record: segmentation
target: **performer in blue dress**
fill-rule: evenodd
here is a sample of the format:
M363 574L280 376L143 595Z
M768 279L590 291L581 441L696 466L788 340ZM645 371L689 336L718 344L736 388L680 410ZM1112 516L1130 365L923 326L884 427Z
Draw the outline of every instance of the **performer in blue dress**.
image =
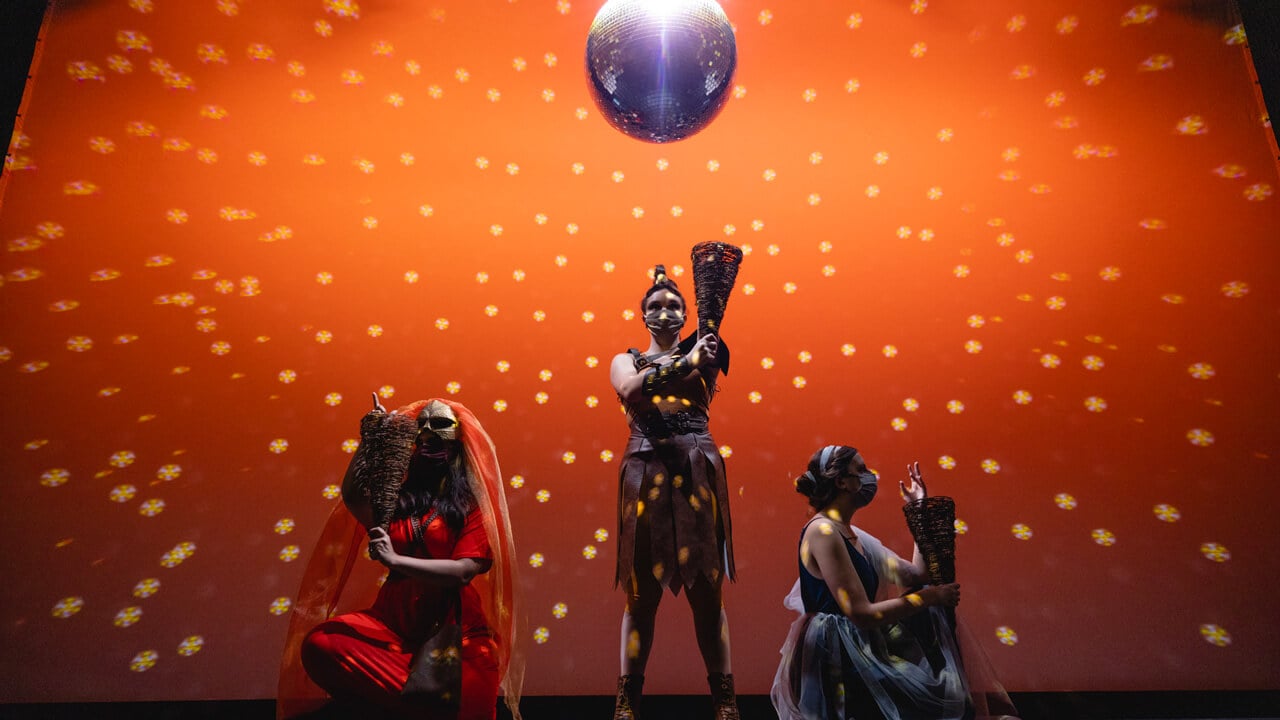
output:
M897 720L959 720L985 714L985 701L974 704L954 632L954 610L960 599L959 584L928 585L929 576L918 546L910 563L883 546L876 538L850 524L856 511L869 504L876 495L877 479L854 447L830 445L813 454L806 472L796 480L796 490L807 497L814 513L803 529L799 545L799 579L786 605L803 613L790 629L771 695L780 720L842 720L846 718ZM908 467L908 480L898 484L907 501L924 498L926 492L917 463ZM888 585L915 590L901 596L890 596Z

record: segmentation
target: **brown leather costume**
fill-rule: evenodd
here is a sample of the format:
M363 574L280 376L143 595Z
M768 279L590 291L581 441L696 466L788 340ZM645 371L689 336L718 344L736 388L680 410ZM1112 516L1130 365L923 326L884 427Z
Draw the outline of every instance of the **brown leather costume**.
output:
M634 404L624 403L631 433L620 467L618 557L615 584L629 581L632 572L651 572L657 581L677 595L681 586L692 586L699 574L714 584L723 576L734 579L729 500L724 463L708 429L708 410L714 391L697 371L665 384L656 403L651 395ZM639 371L680 357L680 350L667 357L647 358L636 349L629 350Z

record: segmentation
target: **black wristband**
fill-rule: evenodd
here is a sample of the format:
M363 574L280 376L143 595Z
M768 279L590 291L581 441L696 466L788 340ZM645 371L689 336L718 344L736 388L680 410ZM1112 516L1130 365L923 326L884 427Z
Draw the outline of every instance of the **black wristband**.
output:
M681 357L672 363L664 366L653 368L645 373L642 388L645 395L653 395L672 381L690 374L694 368L691 360L687 357Z

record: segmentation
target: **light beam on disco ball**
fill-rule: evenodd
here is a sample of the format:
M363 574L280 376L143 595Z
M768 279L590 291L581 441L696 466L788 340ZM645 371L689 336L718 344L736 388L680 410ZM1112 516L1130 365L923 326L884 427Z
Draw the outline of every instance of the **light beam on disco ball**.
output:
M621 132L644 141L660 143L680 140L699 132L717 116L727 100L736 65L736 46L733 30L723 9L713 0L607 0L596 16L589 31L586 52L586 69L594 100L606 119Z

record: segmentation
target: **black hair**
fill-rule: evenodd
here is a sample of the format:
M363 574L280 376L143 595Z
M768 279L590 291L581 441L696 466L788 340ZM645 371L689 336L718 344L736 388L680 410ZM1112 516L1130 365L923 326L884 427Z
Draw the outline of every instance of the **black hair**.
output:
M825 448L820 449L813 454L809 462L807 471L795 480L796 491L809 499L809 503L815 510L823 508L833 500L837 491L835 483L836 479L850 474L850 468L858 454L857 449L847 446L837 445L824 468L821 464L822 454ZM854 467L855 471L862 469Z
M663 290L667 290L679 298L687 311L687 302L674 281L667 275L663 265L657 265L654 270L655 274L655 281L653 285L645 291L640 302L641 315L643 316L645 312L645 305L649 297L656 292Z
M467 516L477 505L466 473L465 454L458 442L457 451L441 470L438 466L415 455L410 463L408 474L397 501L395 518L416 518L426 515L434 509L455 533L462 531Z

